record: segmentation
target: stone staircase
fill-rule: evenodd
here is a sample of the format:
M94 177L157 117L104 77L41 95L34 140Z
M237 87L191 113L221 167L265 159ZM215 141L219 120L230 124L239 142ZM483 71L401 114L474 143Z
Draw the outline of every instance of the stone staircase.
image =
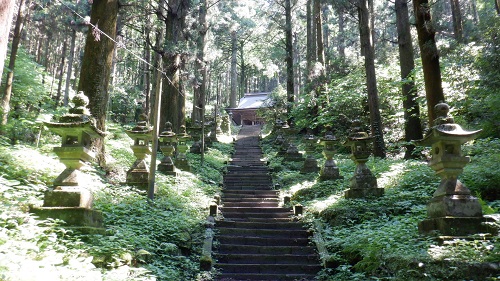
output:
M216 266L222 273L215 279L221 281L264 280L313 280L317 272L321 269L316 248L309 242L311 233L306 230L300 222L292 220L293 213L291 208L279 207L279 197L277 191L272 190L272 179L265 164L261 159L262 153L259 143L260 126L243 126L235 144L235 150L227 173L224 177L224 189L221 197L223 205L220 209L223 219L215 221L216 245L215 250Z

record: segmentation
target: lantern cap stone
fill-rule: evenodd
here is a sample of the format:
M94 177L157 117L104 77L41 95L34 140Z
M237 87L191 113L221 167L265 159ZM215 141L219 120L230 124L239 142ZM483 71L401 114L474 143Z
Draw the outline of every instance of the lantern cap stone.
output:
M180 139L188 139L192 137L188 134L187 134L186 130L186 126L185 125L181 125L180 128L180 133L176 136Z
M450 108L448 104L444 103L438 103L434 108L435 112L437 116L434 121L434 125L429 131L423 140L417 141L417 144L424 146L432 146L432 144L440 140L449 140L458 141L462 144L471 140L475 139L482 130L471 131L467 131L462 128L459 124L454 123L454 118L448 115Z
M165 124L165 130L161 133L159 137L161 138L170 137L174 137L176 135L172 130L172 123L167 121Z
M53 132L61 136L62 136L72 129L86 132L89 135L94 138L100 138L105 137L106 133L96 127L96 122L94 118L90 115L90 112L87 107L89 102L88 97L83 94L83 92L79 92L78 94L74 96L72 100L74 107L70 108L67 114L60 117L58 122L44 122L44 125L50 129Z

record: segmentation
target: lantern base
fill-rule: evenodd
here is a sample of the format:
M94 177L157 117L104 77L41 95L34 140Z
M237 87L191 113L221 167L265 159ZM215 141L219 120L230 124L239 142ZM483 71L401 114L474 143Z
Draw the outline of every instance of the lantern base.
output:
M482 217L482 208L479 202L478 198L471 195L444 195L440 196L436 196L431 199L427 206L427 212L429 218L451 217Z
M344 178L340 174L339 168L338 168L333 160L327 160L325 163L324 167L322 168L320 172L319 181L321 181L342 179Z
M91 208L93 201L93 197L91 193L86 189L76 186L64 186L60 187L57 187L53 190L49 190L45 192L44 198L44 202L43 207L72 207L87 208Z
M289 151L287 151L284 156L284 160L286 161L295 162L299 162L304 161L304 157L303 159L302 154L297 151L287 152Z
M187 159L176 159L175 162L175 167L183 171L191 172L191 168L189 164Z
M360 198L375 197L379 197L383 196L384 192L384 188L351 188L347 190L346 189L345 194L344 193L345 198L354 199Z
M304 163L302 169L301 167L300 173L304 174L309 173L315 173L319 171L320 169L318 166L317 160L313 158L309 158L309 157L304 160Z
M29 212L33 213L41 219L44 220L50 218L62 220L66 223L64 227L68 226L73 229L79 230L86 233L103 233L106 231L103 227L103 217L100 211L93 210L89 208L77 207L32 207Z
M494 220L490 218L480 217L441 217L439 218L432 218L426 219L422 221L418 224L418 229L421 234L429 234L435 231L439 232L440 235L447 236L465 236L473 234L484 233L490 233L494 235L498 232L491 226L486 223L490 222L494 222Z
M147 190L147 188L149 181L149 171L147 170L143 170L136 169L132 170L127 171L126 182L129 185L133 185L139 187L139 189L143 190Z

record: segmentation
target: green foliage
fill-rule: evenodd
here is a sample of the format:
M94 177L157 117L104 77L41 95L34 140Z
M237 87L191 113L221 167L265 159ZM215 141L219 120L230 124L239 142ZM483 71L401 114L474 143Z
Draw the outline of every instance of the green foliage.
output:
M49 76L40 65L34 62L31 56L27 54L23 48L19 48L16 61L16 66L14 72L14 77L8 122L2 129L6 133L2 136L7 138L10 143L15 144L21 142L25 142L34 143L41 125L35 121L38 116L43 113L52 113L53 109L53 102L50 96L50 91L46 88L49 84L47 80L51 80ZM4 93L5 82L1 84L0 92ZM5 78L8 71L3 71ZM1 81L5 81L4 76Z
M232 149L230 144L216 143L206 152L204 166L199 168L199 156L194 156L193 167L197 175L181 171L177 178L156 174L156 184L158 191L153 202L148 202L144 192L128 186L120 185L123 181L109 172L124 173L134 159L129 148L130 140L117 125L111 124L109 128L111 136L107 143L108 159L111 165L106 173L85 168L81 178L91 177L91 188L94 192L94 208L102 212L105 220L106 235L81 233L65 226L62 221L39 221L27 213L30 205L41 205L44 192L49 184L65 167L52 155L44 155L50 149L43 147L38 150L19 145L0 148L0 211L0 280L31 280L33 275L47 276L54 280L109 280L196 280L199 273L199 262L205 230L205 220L211 198L220 188L218 184L222 178L222 171Z
M332 126L332 128L338 136L345 135L350 127L350 120L361 119L363 123L369 124L366 113L366 94L364 90L364 76L362 68L355 68L349 74L333 77L323 93L318 97L312 92L306 95L301 96L292 113L294 119L298 128L324 128L327 126ZM317 113L312 112L310 108L319 108Z
M457 105L460 115L467 122L475 127L481 127L483 131L482 135L486 137L500 137L500 130L498 124L500 117L498 106L500 103L500 70L500 51L499 53L500 39L499 33L500 27L500 18L493 16L483 20L481 44L476 44L472 43L456 50L456 54L450 58L450 64L456 65L455 69L463 69L460 71L453 71L451 77L455 77L458 73L459 75L455 81L467 85L458 89L462 92L452 95L460 97ZM464 69L469 71L464 73Z
M466 146L464 149L464 155L471 155L471 163L464 168L464 172L461 178L465 185L470 189L472 193L485 200L490 201L500 200L500 190L498 184L500 181L500 174L497 172L500 171L500 139L480 139L475 141L472 145Z

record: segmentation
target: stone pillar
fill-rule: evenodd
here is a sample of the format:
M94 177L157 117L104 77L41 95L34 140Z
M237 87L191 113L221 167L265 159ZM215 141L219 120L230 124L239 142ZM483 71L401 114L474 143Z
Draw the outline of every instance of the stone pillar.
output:
M373 141L374 137L368 135L368 133L362 131L359 120L353 121L351 132L347 140L343 145L351 148L351 158L356 164L356 168L353 176L350 180L350 188L345 193L345 198L354 198L377 197L382 196L385 189L377 187L377 180L366 164L371 153L370 145Z
M418 144L431 147L431 160L429 165L441 178L441 183L427 206L428 218L418 224L420 233L429 233L433 231L438 231L441 235L448 236L461 236L478 233L495 232L483 223L489 220L483 217L481 205L476 197L472 196L470 190L458 180L458 176L462 173L464 166L471 160L467 157L462 155L461 145L477 137L480 131L465 131L458 124L454 123L454 119L448 115L449 111L449 106L443 102L435 106L436 119L433 126L423 140L419 141Z
M279 131L279 135L277 135L282 137L282 139L281 144L278 151L277 155L281 157L284 157L290 145L289 138L289 133L290 127L286 121L284 122L283 122L280 130Z
M305 145L306 157L304 161L303 166L300 172L303 173L310 173L315 172L315 173L319 171L319 169L317 161L314 157L314 153L316 148L317 141L316 137L312 134L311 130L308 130L308 132L305 137L304 140Z
M60 147L55 147L54 151L66 168L54 181L53 187L45 192L43 207L32 207L31 211L41 219L54 218L65 221L68 226L76 228L86 232L105 232L102 228L103 220L101 212L92 209L93 201L93 196L89 190L80 186L78 180L81 167L94 158L94 155L90 148L92 140L104 137L105 133L96 128L95 121L86 107L88 104L88 98L82 93L78 93L72 100L75 106L69 110L69 113L61 117L58 122L44 122L45 126L54 133L62 137L62 143Z
M182 124L180 134L177 135L177 148L178 152L177 157L175 160L175 166L181 170L190 172L191 168L189 164L187 159L186 154L189 148L187 141L192 137L186 133L186 128Z
M327 131L324 138L320 139L320 144L324 146L323 150L323 154L326 159L324 165L321 169L319 179L320 181L341 179L343 178L340 174L339 169L336 164L333 158L336 152L335 145L338 141L331 131Z
M221 129L222 129L222 133L227 135L231 135L231 123L230 116L228 115L224 115L220 118L222 118Z
M142 189L147 189L148 182L149 178L149 168L146 162L146 156L151 154L151 149L149 144L152 138L152 129L149 125L147 121L147 117L144 113L139 116L140 120L135 127L130 130L126 131L127 135L134 141L133 145L131 147L136 158L136 160L132 166L127 172L126 183L131 185L135 185Z
M173 154L174 155L176 139L176 134L172 130L172 125L170 122L166 122L165 126L165 130L159 136L160 145L160 149L163 153L164 157L161 162L158 166L158 171L162 172L167 175L173 176L175 177L177 175L176 168L172 159Z
M191 135L194 142L193 143L190 149L190 153L199 154L201 154L201 146L202 128L200 122L196 119L193 126L189 128L190 134Z

